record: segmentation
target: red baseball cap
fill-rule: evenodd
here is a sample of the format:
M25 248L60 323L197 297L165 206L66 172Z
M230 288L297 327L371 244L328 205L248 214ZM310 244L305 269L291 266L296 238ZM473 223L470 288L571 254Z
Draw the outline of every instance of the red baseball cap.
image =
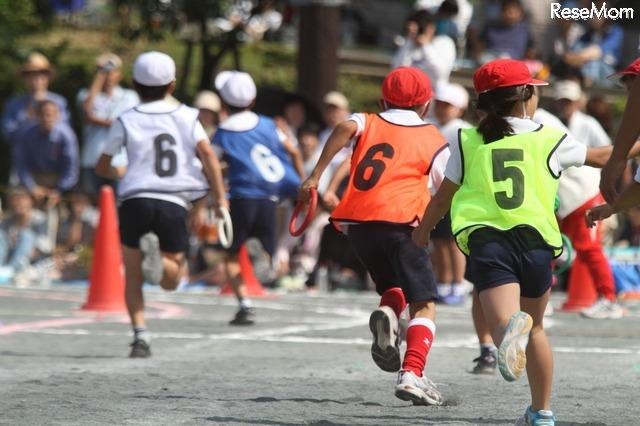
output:
M638 58L629 65L626 68L619 72L610 75L606 78L619 82L622 77L629 75L640 75L640 58Z
M498 59L485 64L475 71L473 76L473 80L475 91L479 94L500 88L523 85L549 85L545 81L534 79L525 63L517 60L509 59Z
M429 78L424 72L417 68L413 67L400 67L391 71L385 78L382 84L382 95L384 100L393 105L400 107L411 107L425 104L431 99L433 94L431 84Z

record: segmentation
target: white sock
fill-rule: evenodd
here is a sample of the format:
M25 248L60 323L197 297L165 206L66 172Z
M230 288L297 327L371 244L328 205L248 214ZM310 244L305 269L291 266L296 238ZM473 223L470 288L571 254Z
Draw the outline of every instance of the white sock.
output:
M444 297L449 295L451 292L452 288L451 284L447 283L438 283L437 286L437 292L440 297Z
M461 282L455 282L451 284L451 292L456 296L465 296L466 294L466 286Z
M252 304L251 299L247 298L243 298L239 300L239 304L240 308L247 309L252 307Z

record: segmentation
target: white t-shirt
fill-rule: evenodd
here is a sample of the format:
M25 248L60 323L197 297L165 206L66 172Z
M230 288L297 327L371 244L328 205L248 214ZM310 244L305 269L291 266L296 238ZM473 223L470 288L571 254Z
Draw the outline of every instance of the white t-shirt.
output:
M578 142L570 136L567 136L558 146L554 152L549 158L548 165L551 171L556 175L572 166L579 167L583 165L586 159L586 146ZM454 183L460 185L463 174L461 156L458 142L449 145L451 155L446 167L445 176ZM536 130L540 128L540 124L532 120L515 117L505 117L512 127L515 134L528 133Z
M603 128L595 118L577 110L571 117L568 124L568 128L574 138L588 147L596 147L607 146L612 144L611 140Z
M425 123L418 115L415 111L399 109L389 109L379 114L383 119L391 123L404 126L423 126ZM433 159L429 177L429 189L433 191L437 190L442 182L449 154L449 149L445 148L437 153ZM354 138L358 137L364 132L366 118L366 114L362 113L354 113L347 119L353 121L357 124L357 129Z
M410 41L401 46L395 54L392 60L392 68L404 66L411 66L419 68L425 72L429 77L434 88L438 81L448 81L456 59L456 49L453 40L447 36L442 35L434 37L430 44L418 45Z

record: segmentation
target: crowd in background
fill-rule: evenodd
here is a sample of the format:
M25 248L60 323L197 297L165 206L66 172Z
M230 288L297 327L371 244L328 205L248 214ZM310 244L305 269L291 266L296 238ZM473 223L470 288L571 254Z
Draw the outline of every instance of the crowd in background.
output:
M118 184L96 176L94 166L104 147L109 126L123 112L140 102L135 92L120 86L123 64L119 57L110 53L97 56L95 76L89 87L79 92L73 101L47 90L54 69L45 56L33 52L21 68L25 92L5 101L1 123L3 140L11 146L11 188L1 188L6 195L0 222L0 281L27 282L41 276L43 271L52 279L86 279L97 216L97 201L101 186ZM465 88L449 82L452 72L464 57L479 64L500 56L524 60L534 75L551 76L556 80L545 96L553 100L541 114L550 113L579 140L590 146L610 145L614 129L612 106L605 96L588 96L590 86L607 84L604 77L622 66L622 27L596 18L583 23L557 20L550 32L552 52L544 57L529 30L526 10L519 0L486 1L484 25L475 28L474 9L467 0L417 1L417 10L406 19L391 66L416 66L430 76L436 92L428 120L438 126L449 143L455 143L456 129L478 123ZM327 219L340 197L351 150L346 147L333 161L318 188L323 195L317 216L303 238L292 238L286 230L293 200L284 200L280 209L278 248L273 260L263 257L260 249L247 245L260 281L284 288L301 289L306 287L367 289L367 274L351 251L346 238L328 225ZM333 128L351 115L348 96L332 90L323 97L321 124L311 120L307 102L295 95L286 101L276 117L279 129L302 153L306 174L313 168ZM220 285L225 279L221 262L223 255L212 221L205 220L200 228L192 229L191 282ZM464 260L452 240L434 241L434 261L444 300L458 304L469 290L455 285L463 282ZM260 2L260 16L243 13L242 7L216 23L222 31L237 19L252 19L254 38L268 37L280 29L283 17L277 9L278 2ZM602 236L606 244L640 245L640 207L617 221L611 221ZM193 105L200 110L200 120L211 138L226 116L217 94L206 90L196 95ZM578 179L578 184L597 188L598 173ZM78 109L81 125L72 126L70 108ZM115 165L127 164L124 153L114 159ZM630 165L627 179L631 179L634 164ZM73 129L82 128L78 138ZM581 2L563 2L570 6Z

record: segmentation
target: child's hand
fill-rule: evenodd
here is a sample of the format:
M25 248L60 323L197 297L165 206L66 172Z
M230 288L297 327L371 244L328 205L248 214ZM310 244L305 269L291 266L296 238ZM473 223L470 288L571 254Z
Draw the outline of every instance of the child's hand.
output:
M323 200L326 206L331 210L335 209L340 201L340 200L336 193L332 191L326 191L324 195L323 196Z
M585 218L587 227L591 228L596 225L596 221L605 219L611 216L615 212L612 206L608 204L603 204L595 207L587 211Z
M420 225L413 230L412 234L412 238L415 244L420 247L424 247L428 246L429 242L429 233L424 230Z
M304 181L299 189L298 194L298 200L303 203L308 203L310 199L310 189L313 188L317 189L318 185L318 180L313 177L309 177Z

